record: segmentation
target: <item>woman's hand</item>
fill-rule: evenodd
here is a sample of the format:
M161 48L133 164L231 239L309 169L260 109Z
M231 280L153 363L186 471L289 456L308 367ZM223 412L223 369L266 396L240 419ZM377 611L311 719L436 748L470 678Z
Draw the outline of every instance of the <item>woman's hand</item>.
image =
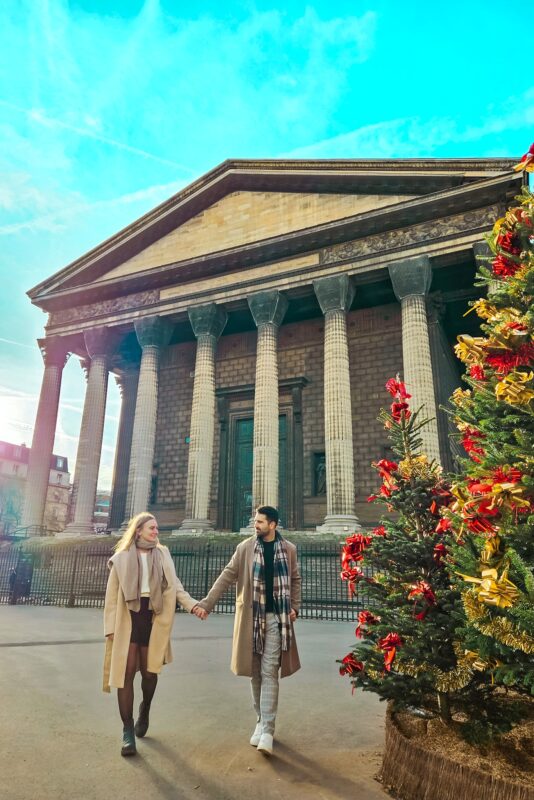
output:
M197 605L199 604L195 605L191 611L191 613L198 617L199 619L203 620L207 619L208 616L208 612L199 605Z
M295 622L297 618L298 614L297 613L294 609L291 609L289 616L291 622Z

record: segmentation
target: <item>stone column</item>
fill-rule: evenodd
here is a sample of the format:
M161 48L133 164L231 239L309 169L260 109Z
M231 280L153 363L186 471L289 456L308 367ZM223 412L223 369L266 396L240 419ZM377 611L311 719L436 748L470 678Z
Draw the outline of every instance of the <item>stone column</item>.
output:
M136 400L139 376L139 364L125 364L118 367L115 379L120 389L122 399L113 473L113 484L108 529L113 530L119 530L125 514L128 486L130 459Z
M227 323L227 313L216 304L213 303L189 309L188 314L197 342L194 384L191 417L185 516L179 531L197 531L213 529L213 525L209 518L209 512L215 426L215 356L217 341Z
M42 525L49 481L51 457L54 443L63 368L68 358L68 347L58 336L38 340L45 366L30 454L28 471L26 483L22 526Z
M278 331L287 309L288 301L282 293L275 290L258 293L248 298L248 303L258 330L257 341L254 406L253 461L253 509L259 505L270 505L277 508L278 502L279 445L279 399L277 345Z
M89 371L76 461L75 478L77 485L73 521L61 532L55 535L59 538L67 538L94 534L93 521L104 426L108 379L108 360L114 345L115 339L109 329L103 328L84 332L85 347L91 360Z
M79 461L79 445L78 450L71 492L67 518L67 524L72 523L74 519L79 480L79 470L83 467ZM87 384L91 362L89 355L79 359L80 366L83 371L86 383ZM89 406L84 404L82 415L80 430L80 437L82 431L84 431L87 425L87 417L89 413Z
M327 511L323 526L318 526L317 531L346 534L361 529L355 513L355 493L351 395L346 316L356 291L347 274L318 279L313 282L314 289L325 318L324 345L324 399Z
M404 379L408 391L412 396L410 402L411 408L415 411L422 406L421 419L429 418L430 422L420 431L423 452L430 458L440 462L440 453L435 388L431 356L426 301L432 279L432 270L428 256L418 256L389 264L389 271L396 297L401 302L402 316L402 334Z
M158 399L158 375L161 350L169 343L172 332L172 324L166 319L159 317L149 317L134 321L135 330L142 352L132 437L130 464L130 475L124 525L133 515L147 510L149 501L155 443Z

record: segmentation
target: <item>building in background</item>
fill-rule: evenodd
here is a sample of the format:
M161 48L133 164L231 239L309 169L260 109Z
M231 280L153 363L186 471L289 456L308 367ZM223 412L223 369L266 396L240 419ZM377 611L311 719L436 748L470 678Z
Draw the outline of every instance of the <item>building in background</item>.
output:
M53 446L63 367L70 354L75 354L89 372L76 466L74 518L64 534L76 536L92 532L109 373L119 382L122 398L109 525L114 530L136 513L150 508L163 528L185 531L246 529L255 504L278 505L285 529L307 529L344 534L375 522L376 509L365 501L378 485L371 462L389 455L387 438L376 416L389 401L383 385L400 372L412 396L412 408L423 406L431 422L422 432L424 450L447 470L454 462L447 414L441 409L460 382L460 367L452 350L458 333L477 333L475 315L463 316L480 291L474 284L477 266L488 253L484 238L521 188L522 176L513 171L514 159L329 160L228 160L28 292L33 303L50 314L41 344L45 367L30 468L33 491L25 508L26 524L39 523L44 513L46 466Z
M0 532L9 533L21 525L30 456L30 449L25 444L17 445L0 440ZM48 483L42 525L52 532L60 532L66 527L70 492L70 476L66 457L52 454L49 459Z
M106 491L97 491L96 496L94 515L93 517L94 529L96 533L102 533L107 532L110 508L111 493Z

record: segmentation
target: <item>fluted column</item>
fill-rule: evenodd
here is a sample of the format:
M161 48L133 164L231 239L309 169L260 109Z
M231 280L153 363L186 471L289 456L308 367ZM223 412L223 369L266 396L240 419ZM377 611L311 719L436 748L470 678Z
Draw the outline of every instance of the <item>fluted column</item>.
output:
M408 391L412 396L410 403L412 410L422 407L421 418L429 418L429 422L420 432L423 450L429 458L441 462L440 453L435 390L430 344L426 302L432 279L432 270L428 256L420 256L393 263L388 267L396 297L401 302L402 318L403 375Z
M209 519L209 511L215 426L215 356L217 341L227 322L227 313L212 302L206 305L193 308L188 311L190 321L197 340L197 345L191 419L185 517L179 531L210 530L214 526Z
M88 377L75 471L77 486L73 519L62 532L55 534L59 539L94 534L93 520L101 455L108 381L108 359L113 349L115 337L107 328L85 331L84 336L86 349L91 360Z
M130 464L130 476L126 506L125 522L134 515L146 510L149 502L155 443L158 399L158 375L161 350L169 343L172 332L172 326L170 322L160 317L151 317L135 321L134 326L142 352L134 420Z
M355 488L350 377L346 317L356 290L347 275L320 278L312 283L325 318L324 343L324 399L327 512L323 525L316 528L323 532L348 533L361 528L355 513Z
M287 309L288 301L282 293L275 290L258 293L248 298L248 303L257 327L257 343L254 406L253 463L253 480L252 485L253 509L259 505L270 505L277 508L278 502L279 460L279 402L277 345L278 331Z
M67 522L70 524L74 519L80 474L80 470L82 470L83 466L80 460L80 449L78 445L78 450L73 479L69 505L68 510ZM80 366L83 371L86 383L88 379L91 360L89 355L79 359ZM80 440L82 436L82 432L86 429L88 423L87 420L90 410L88 405L84 403L84 407L82 411L82 416L80 430Z
M113 473L113 484L108 529L118 531L125 516L132 438L139 373L139 364L123 364L118 368L115 379L119 387L122 399Z
M22 526L42 525L50 472L50 463L54 442L63 369L68 357L68 349L65 343L58 337L38 340L45 365L30 455L26 486Z

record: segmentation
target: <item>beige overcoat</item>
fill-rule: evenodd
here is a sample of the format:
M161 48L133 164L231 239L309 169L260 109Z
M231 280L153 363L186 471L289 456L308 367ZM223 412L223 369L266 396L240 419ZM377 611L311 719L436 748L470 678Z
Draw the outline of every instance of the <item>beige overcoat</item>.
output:
M238 545L231 560L223 570L208 594L199 604L210 613L224 592L233 584L236 583L236 605L231 662L231 670L237 675L252 677L253 637L253 565L256 536L252 536ZM298 567L296 546L284 539L287 548L292 608L298 612L300 607L301 589L301 579ZM291 675L300 668L300 664L293 626L290 650L282 652L280 677Z
M106 639L106 649L104 665L103 690L108 693L111 688L123 688L131 631L131 616L124 597L113 562L128 555L126 550L113 555L109 562L110 570L106 591L104 613L104 635L113 634L113 639ZM163 556L163 568L167 586L163 593L163 608L159 615L154 614L148 649L147 667L150 672L160 673L163 665L173 660L170 638L174 621L177 600L186 611L190 612L197 602L186 591L176 575L174 564L168 548L158 544Z

